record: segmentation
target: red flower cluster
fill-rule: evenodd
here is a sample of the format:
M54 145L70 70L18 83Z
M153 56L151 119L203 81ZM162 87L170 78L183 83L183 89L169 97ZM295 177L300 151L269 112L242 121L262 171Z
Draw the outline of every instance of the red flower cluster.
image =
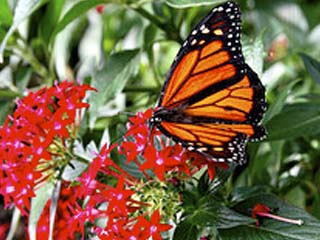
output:
M140 215L134 214L140 211L144 204L134 199L135 192L132 190L136 180L130 176L115 164L109 157L110 152L115 146L109 148L105 145L98 156L92 162L86 171L79 176L75 184L64 182L59 200L55 221L54 239L74 239L76 233L80 233L83 237L89 234L95 233L102 239L111 239L115 240L119 239L150 239L161 240L160 232L166 231L172 227L170 225L160 223L160 215L159 211L154 211L148 219L145 215ZM38 223L37 239L47 239L49 230L49 203L48 203ZM103 173L114 180L111 182L117 182L115 186L97 180L97 173ZM99 219L106 221L105 226L99 226L94 223ZM89 222L92 226L90 233L86 233L84 228Z
M49 88L43 88L34 93L31 92L21 100L17 102L17 107L13 115L7 118L4 125L0 127L0 162L1 166L0 177L0 194L4 196L6 205L12 202L21 210L22 214L26 215L30 207L30 198L35 196L34 189L39 183L49 177L50 171L56 165L55 160L64 153L59 149L67 147L65 140L69 138L70 134L74 134L76 124L76 116L79 109L88 107L87 103L83 102L87 90L94 90L88 85L84 85L76 86L72 83L66 81Z
M187 151L181 145L173 143L168 139L164 139L160 132L156 129L150 130L147 123L152 115L152 110L148 109L145 113L138 113L136 117L132 117L128 120L132 123L128 125L128 130L125 141L123 141L119 148L121 153L125 154L128 162L134 160L136 164L140 167L140 170L145 171L150 169L153 170L158 179L162 181L165 179L165 173L174 172L190 175L198 171L203 167L207 167L210 179L214 179L217 166L225 169L228 168L228 164L214 162L199 153ZM137 156L140 155L144 157L144 162L137 161ZM155 148L155 144L160 147ZM192 160L190 165L188 160Z

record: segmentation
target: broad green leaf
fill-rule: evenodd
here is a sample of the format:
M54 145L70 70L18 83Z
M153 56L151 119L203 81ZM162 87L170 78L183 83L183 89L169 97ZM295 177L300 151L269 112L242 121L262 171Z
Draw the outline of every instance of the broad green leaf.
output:
M215 225L218 229L227 229L247 224L251 224L255 223L255 220L249 217L236 212L235 211L223 206L219 208L217 221Z
M69 165L67 165L63 172L62 177L62 179L68 181L72 181L76 179L88 166L89 165L82 162L75 160L71 160Z
M8 232L6 234L6 240L9 240L14 239L14 238L16 234L17 230L21 223L21 214L20 210L16 207L14 207L10 224L10 228Z
M199 229L192 223L188 221L184 221L177 226L175 230L173 239L176 240L192 240L197 239L197 237L199 234Z
M263 69L264 55L263 36L263 32L261 32L259 36L255 39L254 40L250 40L246 37L243 38L242 42L244 43L243 46L242 51L243 49L243 54L247 64L261 77Z
M192 0L166 0L165 2L169 5L173 7L180 8L192 7L197 6L201 6L215 4L219 4L225 2L224 0L200 0L196 1Z
M53 239L54 225L55 220L56 216L56 213L58 205L58 201L60 196L61 188L61 180L60 180L55 184L54 189L52 193L50 207L49 225L49 235L48 239Z
M254 224L255 220L251 218L238 213L224 206L220 206L218 202L215 203L211 202L212 203L205 204L195 209L192 214L187 216L185 220L178 224L175 232L174 239L196 239L195 237L205 228L209 228L216 229L214 228L223 229L227 229L232 228L238 226L249 224Z
M10 26L12 24L13 18L12 13L7 0L0 0L1 11L0 12L0 25L5 25Z
M246 199L261 195L261 193L262 195L265 191L266 190L260 187L238 187L233 189L231 200L231 204L237 204L246 200Z
M31 240L35 240L36 238L36 230L38 221L43 210L47 202L51 196L54 188L54 186L52 183L48 182L37 190L36 192L36 196L35 197L31 199L31 208L30 212L28 229L29 231L29 236Z
M272 213L279 216L296 220L300 220L304 223L301 225L292 224L276 220L264 218L260 223L260 227L256 227L255 224L250 224L243 226L238 226L238 227L219 230L220 235L222 240L240 240L244 239L267 240L271 239L284 240L289 240L320 239L320 221L313 217L303 210L288 204L271 194L260 194L260 195L249 198L236 206L237 209L250 215L253 208L257 203L263 203L275 211Z
M5 121L8 115L12 113L12 110L14 107L13 101L3 100L0 98L0 125L2 125Z
M93 140L84 148L83 143L77 140L76 140L73 145L73 152L76 153L76 159L71 159L70 164L66 166L62 174L62 179L66 181L74 181L81 173L85 171L85 170L93 159L96 157L95 153L99 152ZM84 161L80 161L81 158Z
M274 117L267 123L266 127L269 133L267 140L276 140L294 138L304 136L311 136L320 133L320 127L319 129L320 121L320 109L319 105L304 103L287 106L285 107L282 112Z
M57 0L53 1L49 1L44 17L41 19L40 26L40 32L45 43L49 43L50 37L55 27L59 20L63 7L65 3L65 0Z
M194 213L188 216L187 220L199 226L209 226L224 229L255 222L250 218L246 216L240 214L224 206L220 206L218 202L204 204L195 209Z
M17 92L6 89L0 89L0 99L13 99L17 97L18 97L22 96Z
M109 60L103 68L103 69L97 72L93 78L92 86L96 88L98 92L91 95L90 104L90 126L92 127L94 122L98 115L98 108L102 106L113 98L114 98L116 94L121 92L132 75L136 73L137 68L139 67L137 59L138 54L140 50L128 50L116 53L110 56Z
M305 208L306 206L306 195L305 193L300 186L297 185L288 191L285 196L286 200L290 203L296 206L301 208Z
M182 223L178 223L178 227L186 222L193 227L192 228L201 230L206 227L213 228L211 229L218 228L223 229L230 228L241 225L250 224L254 223L255 221L249 217L236 212L220 204L219 201L213 199L212 195L205 195L205 193L201 193L198 195L190 191L184 193L183 196L184 201L183 206L185 210Z
M157 29L154 24L150 24L145 28L144 33L144 49L148 55L148 58L152 65L153 63L154 65L154 57L153 48L152 48L156 37L157 31Z
M19 0L15 9L14 12L13 22L10 28L2 42L0 46L0 63L4 62L3 61L3 53L6 46L8 40L14 31L19 25L21 23L26 19L37 9L48 0Z
M79 60L80 64L77 73L77 79L84 79L89 76L94 72L101 67L101 63L103 62L104 58L104 51L103 46L104 36L103 38L104 33L103 28L104 30L104 23L102 17L93 14L89 14L86 29L81 38L78 49Z
M31 78L32 74L32 69L29 67L25 67L21 66L16 72L16 84L18 89L21 94L25 91Z
M300 55L303 61L306 68L306 69L312 78L315 82L320 83L320 62L307 55L303 53L298 54Z
M0 25L0 42L3 40L6 34L6 32L3 28L2 29Z
M318 218L319 220L320 216L320 193L316 193L318 194L314 197L314 201L312 205L312 214Z
M82 0L75 4L62 18L58 23L54 29L54 30L51 36L50 42L52 42L53 41L55 36L61 31L70 23L77 18L78 18L84 14L90 9L100 4L105 3L105 0L89 0L91 1L86 0Z
M293 81L284 87L284 89L280 91L280 92L273 104L269 106L267 111L264 117L263 118L263 122L266 123L272 118L276 115L280 113L283 108L286 99L289 93L293 87L297 82L298 81Z

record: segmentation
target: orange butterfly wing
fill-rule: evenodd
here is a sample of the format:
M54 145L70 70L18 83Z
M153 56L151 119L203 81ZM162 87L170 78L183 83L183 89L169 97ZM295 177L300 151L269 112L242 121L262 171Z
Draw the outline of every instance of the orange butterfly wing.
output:
M249 140L254 141L265 137L265 130L259 123L266 108L264 93L264 88L256 74L244 61L242 54L240 40L241 24L239 7L235 3L230 1L215 8L195 27L181 48L168 75L160 96L157 109L153 116L151 121L166 135L181 143L190 150L195 150L205 154L215 161L235 161L241 163L245 161L245 143Z

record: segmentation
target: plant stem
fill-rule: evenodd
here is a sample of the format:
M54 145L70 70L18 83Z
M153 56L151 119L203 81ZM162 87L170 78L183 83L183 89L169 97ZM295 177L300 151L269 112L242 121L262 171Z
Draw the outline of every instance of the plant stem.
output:
M184 42L183 41L179 34L179 32L177 29L176 30L172 24L167 24L162 22L157 18L153 15L149 13L149 12L142 8L138 7L139 8L131 8L140 14L142 16L147 19L152 23L165 32L169 39L174 40L180 43Z
M47 85L51 85L53 77L48 70L37 58L34 54L32 48L28 46L28 45L23 38L19 38L23 43L23 47L22 45L17 43L12 45L9 47L12 51L16 53L24 60L29 63L36 73L42 77L46 83Z
M126 87L125 87L123 91L126 92L148 92L157 93L159 92L159 88L157 87L142 87L132 86L128 86Z

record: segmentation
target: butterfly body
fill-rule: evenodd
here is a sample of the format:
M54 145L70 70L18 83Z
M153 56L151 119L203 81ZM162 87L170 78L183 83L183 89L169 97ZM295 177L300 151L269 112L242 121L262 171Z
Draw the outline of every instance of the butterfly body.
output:
M242 55L240 39L241 28L240 11L238 6L234 2L229 1L213 9L191 32L179 51L169 72L161 92L156 110L150 120L151 126L156 127L163 133L189 150L200 152L214 161L223 162L233 162L244 163L246 159L245 148L246 142L260 140L265 137L265 130L259 123L266 109L265 96L265 90L256 73L246 64Z

